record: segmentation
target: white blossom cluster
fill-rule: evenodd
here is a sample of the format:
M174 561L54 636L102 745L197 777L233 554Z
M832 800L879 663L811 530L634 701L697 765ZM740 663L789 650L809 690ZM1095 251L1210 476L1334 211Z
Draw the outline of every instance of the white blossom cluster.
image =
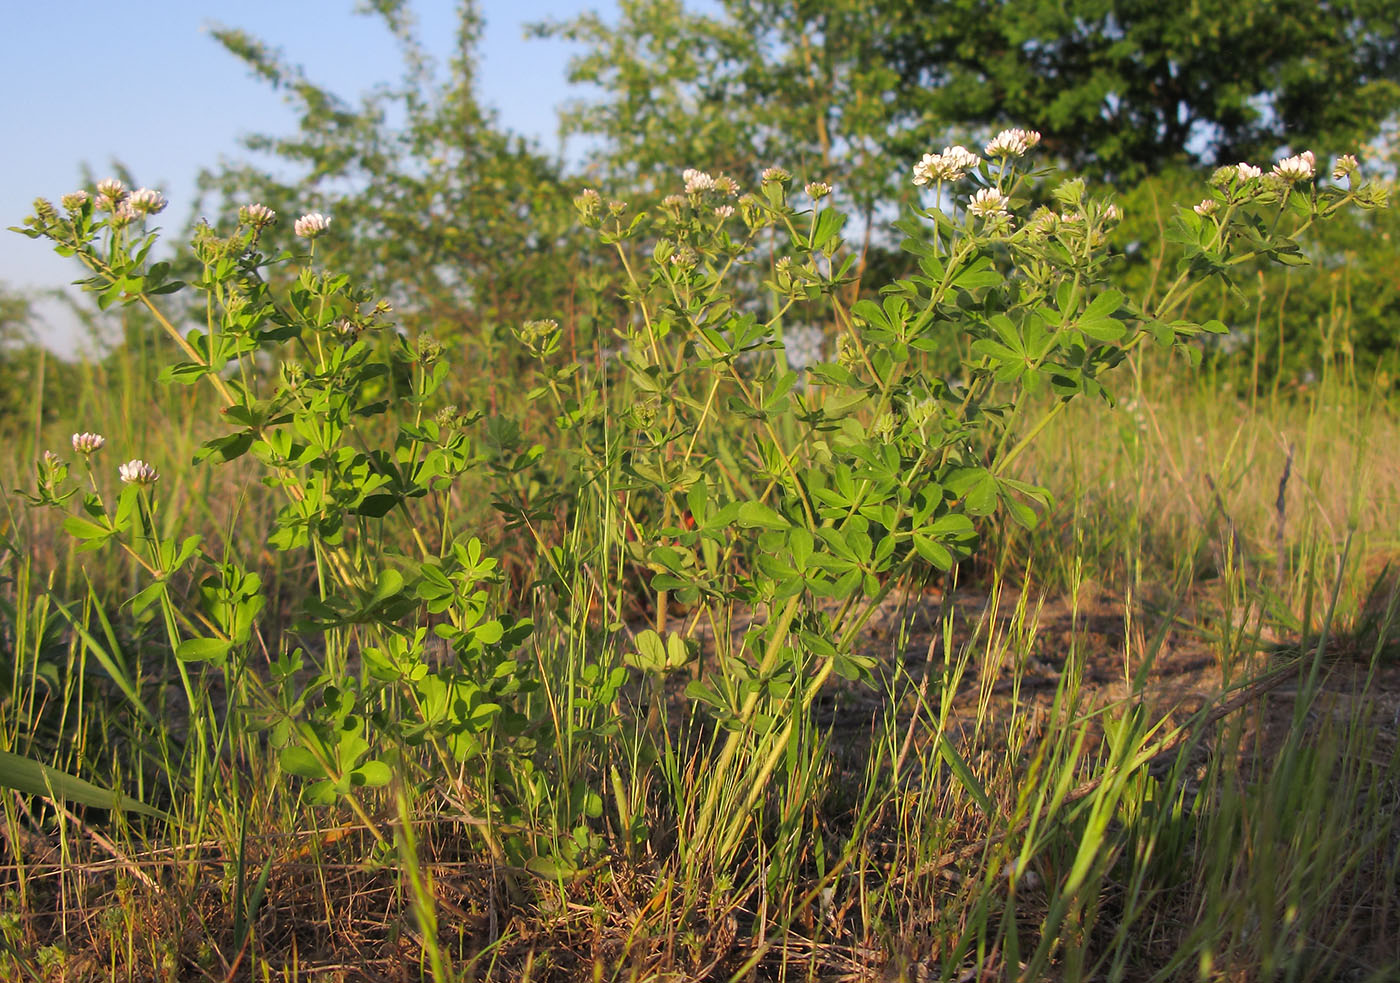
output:
M917 186L926 185L932 181L957 180L981 163L981 158L962 146L945 147L941 154L925 154L913 169L913 183Z
M1037 131L1018 128L1004 129L985 145L984 152L987 157L1020 157L1039 144L1042 135Z
M331 219L319 212L310 212L297 219L294 224L294 232L296 236L310 239L314 239L323 233L328 229Z

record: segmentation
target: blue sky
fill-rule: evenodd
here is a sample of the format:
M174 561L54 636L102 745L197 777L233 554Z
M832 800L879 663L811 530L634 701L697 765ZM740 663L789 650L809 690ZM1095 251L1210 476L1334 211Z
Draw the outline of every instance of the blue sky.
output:
M0 284L28 291L61 286L78 277L80 269L37 242L3 230L24 220L36 195L54 199L79 186L85 162L99 179L119 160L142 184L162 189L171 200L166 229L177 230L191 211L196 173L224 159L250 159L238 140L251 132L290 132L295 118L278 93L261 83L207 34L210 24L240 28L278 50L314 82L351 101L378 82L396 81L402 68L396 45L378 18L354 15L352 0L162 0L133 4L101 4L87 0L49 0L5 5L6 28L0 41L0 92L4 92L3 129L7 148L0 152ZM480 0L487 28L478 55L481 98L497 109L502 126L537 139L546 152L558 151L556 105L575 94L564 81L571 45L551 40L525 39L523 25L540 20L567 18L589 8L611 18L615 0ZM431 53L448 54L456 22L456 3L421 0L414 5L419 36ZM58 306L40 305L44 339L60 352L74 349L74 328Z

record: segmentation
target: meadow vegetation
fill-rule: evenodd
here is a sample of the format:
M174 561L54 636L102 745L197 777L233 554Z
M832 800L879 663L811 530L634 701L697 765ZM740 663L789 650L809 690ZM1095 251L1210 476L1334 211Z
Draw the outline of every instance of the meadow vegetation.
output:
M828 4L815 31L802 7L730 4L717 20L662 2L624 5L623 21L541 26L592 46L575 71L604 92L569 118L599 141L587 180L512 135L475 101L472 56L481 24L468 3L446 82L438 82L402 3L371 4L405 46L405 80L352 108L237 30L217 39L304 110L300 134L251 141L306 169L291 180L235 165L205 176L213 221L162 232L165 197L122 174L45 202L16 230L71 257L99 312L121 335L101 357L65 365L22 343L23 301L0 307L9 390L0 474L0 977L27 980L901 979L906 980L1390 980L1400 973L1400 674L1395 638L1400 471L1394 394L1397 259L1386 134L1394 42L1355 4L1364 91L1322 101L1287 61L1274 118L1233 90L1181 100L1252 163L1191 159L1171 125L1130 143L1073 113L1005 120L970 87L962 111L918 51L956 44L884 5ZM1085 49L1163 29L1155 20L1088 31ZM1326 157L1269 130L1285 116L1290 134L1353 139Z

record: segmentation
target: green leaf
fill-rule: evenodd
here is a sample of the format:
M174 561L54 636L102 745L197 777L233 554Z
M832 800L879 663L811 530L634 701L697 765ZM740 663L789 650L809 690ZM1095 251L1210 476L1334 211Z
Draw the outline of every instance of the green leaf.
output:
M754 501L749 501L740 504L738 511L737 524L744 528L787 529L790 523L772 508L760 502Z
M0 751L0 785L28 794L47 796L96 808L125 810L162 819L169 818L164 812L145 805L137 799L127 797L115 790L102 787L9 751Z
M187 639L181 642L175 650L176 657L185 662L205 662L218 665L224 662L232 646L232 641L214 638L203 637Z

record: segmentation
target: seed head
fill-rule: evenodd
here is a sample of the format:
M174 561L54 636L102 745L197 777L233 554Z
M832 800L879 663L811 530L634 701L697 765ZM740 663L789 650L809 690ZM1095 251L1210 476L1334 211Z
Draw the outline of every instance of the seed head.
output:
M119 466L119 473L121 481L125 483L146 486L153 484L158 480L159 475L154 466L140 459L134 459Z
M326 231L332 219L318 212L310 212L297 219L294 224L294 232L296 236L313 240Z
M100 449L105 443L105 439L102 435L91 432L73 433L71 440L74 451L85 455L89 455Z

